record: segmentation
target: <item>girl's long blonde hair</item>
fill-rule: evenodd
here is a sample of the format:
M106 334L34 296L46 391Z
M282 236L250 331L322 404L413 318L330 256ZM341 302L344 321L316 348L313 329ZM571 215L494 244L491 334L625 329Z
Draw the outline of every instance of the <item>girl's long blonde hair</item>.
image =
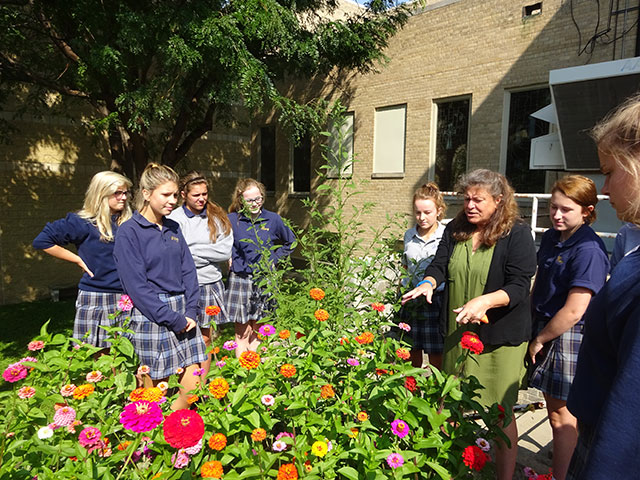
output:
M89 221L96 226L100 233L100 240L106 242L110 242L114 241L114 236L111 221L112 214L108 203L109 197L115 193L119 187L125 187L129 190L132 186L132 182L127 178L120 174L112 171L103 171L94 175L86 191L82 209L78 212L78 216ZM128 197L123 210L117 215L116 224L120 225L131 217L132 213Z
M211 200L207 200L206 211L211 243L216 243L217 229L216 219L219 221L226 236L231 232L231 224L227 216L222 207L221 207ZM180 178L179 190L186 196L194 185L205 185L209 192L209 186L206 178L196 171L192 171Z
M136 200L136 208L140 213L148 204L143 197L142 190L146 190L152 192L161 185L170 181L176 184L176 187L179 183L179 176L171 167L154 163L149 163L145 168L141 175Z

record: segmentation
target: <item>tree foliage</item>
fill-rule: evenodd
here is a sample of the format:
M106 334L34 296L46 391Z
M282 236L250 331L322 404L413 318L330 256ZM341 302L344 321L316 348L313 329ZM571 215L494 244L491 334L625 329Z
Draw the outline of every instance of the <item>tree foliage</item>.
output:
M289 75L298 78L327 73L335 68L368 71L384 58L382 51L390 38L406 21L409 12L404 5L396 6L393 0L370 0L361 11L338 20L328 15L339 7L336 0L0 0L0 100L12 89L28 85L29 99L36 105L53 92L89 104L95 113L92 125L97 131L108 133L113 168L135 176L151 159L173 166L182 159L197 140L230 117L234 108L242 107L254 112L273 108L285 116L319 118L310 114L321 107L318 103L301 105L283 95L282 81Z

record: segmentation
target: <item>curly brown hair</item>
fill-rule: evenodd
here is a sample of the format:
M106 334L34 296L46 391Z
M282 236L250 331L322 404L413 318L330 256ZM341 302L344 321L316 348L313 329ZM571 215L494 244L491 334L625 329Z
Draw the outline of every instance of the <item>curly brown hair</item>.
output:
M485 189L495 200L499 199L496 210L491 217L489 221L480 232L480 240L482 244L488 247L495 245L498 240L508 234L515 223L519 218L518 206L515 200L514 190L507 179L502 174L486 169L476 169L462 176L456 185L457 192L464 195L471 187L479 187ZM453 236L456 241L461 242L468 240L477 229L476 225L469 222L463 208L452 221Z

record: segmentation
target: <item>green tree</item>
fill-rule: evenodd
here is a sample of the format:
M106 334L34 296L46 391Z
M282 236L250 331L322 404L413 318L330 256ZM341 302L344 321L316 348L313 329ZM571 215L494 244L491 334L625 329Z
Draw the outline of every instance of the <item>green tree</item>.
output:
M339 20L332 20L329 14L339 6L337 0L0 0L0 101L14 89L27 89L28 105L37 105L55 93L64 98L66 107L73 104L73 99L89 105L96 115L91 125L97 132L107 132L113 168L134 177L152 159L174 167L183 158L198 139L229 119L238 106L256 112L272 107L293 125L300 125L299 118L312 130L321 124L323 107L319 102L301 105L286 97L281 86L287 77L305 78L339 69L369 71L385 58L382 51L391 37L408 19L408 7L395 5L393 0L369 0L361 11Z

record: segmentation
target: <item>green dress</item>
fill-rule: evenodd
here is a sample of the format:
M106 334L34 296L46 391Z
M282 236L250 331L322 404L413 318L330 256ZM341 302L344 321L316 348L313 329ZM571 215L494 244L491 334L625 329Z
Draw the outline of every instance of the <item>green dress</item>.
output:
M467 241L457 243L448 264L449 301L447 331L444 348L443 370L450 374L455 373L455 362L464 351L459 345L463 332L468 331L479 331L479 325L474 324L458 325L455 319L457 314L453 313L453 309L461 307L468 301L483 294L494 250L494 247L481 246L473 253L472 238ZM478 355L471 354L464 363L462 373L467 376L474 375L485 388L481 390L479 402L486 408L496 402L504 406L507 411L516 403L519 387L525 372L524 359L529 345L525 342L517 346L502 346L486 345L482 354Z

